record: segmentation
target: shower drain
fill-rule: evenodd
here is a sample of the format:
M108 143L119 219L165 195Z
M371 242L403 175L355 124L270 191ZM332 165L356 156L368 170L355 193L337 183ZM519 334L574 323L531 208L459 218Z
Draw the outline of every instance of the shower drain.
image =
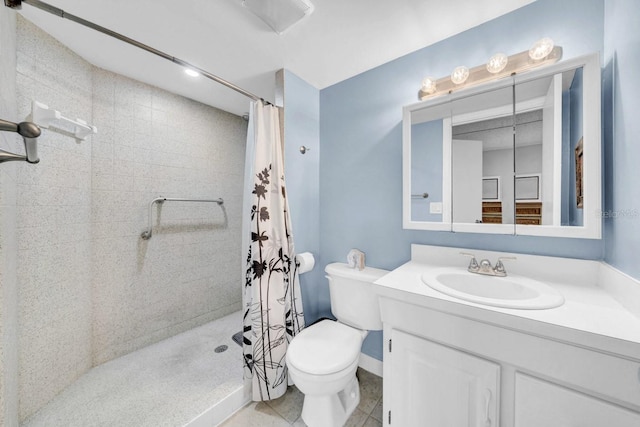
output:
M215 353L220 353L225 351L229 348L228 347L227 345L221 345L217 347L214 350Z

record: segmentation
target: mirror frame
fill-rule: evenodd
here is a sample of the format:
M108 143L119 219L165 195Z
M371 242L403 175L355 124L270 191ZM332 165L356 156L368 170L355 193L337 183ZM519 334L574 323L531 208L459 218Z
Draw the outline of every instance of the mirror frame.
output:
M563 61L507 78L457 91L453 93L403 107L403 225L403 229L480 233L596 239L602 239L602 174L601 117L602 113L601 98L601 67L599 54L595 53ZM411 118L412 112L431 107L438 106L488 91L496 90L575 69L583 68L583 149L586 154L583 159L583 226L562 226L507 224L467 224L453 223L451 215L451 195L443 201L443 222L412 221L411 216ZM446 133L443 139L443 194L451 194L451 135ZM451 126L451 116L443 119L443 127Z

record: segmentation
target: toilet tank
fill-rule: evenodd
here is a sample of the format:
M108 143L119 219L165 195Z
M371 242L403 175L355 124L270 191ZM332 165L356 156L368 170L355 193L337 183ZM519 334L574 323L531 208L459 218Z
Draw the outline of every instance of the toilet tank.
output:
M359 329L368 330L382 330L382 324L377 292L373 282L388 273L389 271L370 267L366 267L361 271L342 263L333 263L327 265L325 269L329 282L332 313L340 322Z

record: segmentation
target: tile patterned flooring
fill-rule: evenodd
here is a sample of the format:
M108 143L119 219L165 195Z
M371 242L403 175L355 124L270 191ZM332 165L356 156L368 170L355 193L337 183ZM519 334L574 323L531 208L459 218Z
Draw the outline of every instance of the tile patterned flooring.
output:
M307 427L301 418L301 414L304 395L294 386L290 386L285 395L275 400L264 402L253 402L243 408L219 426L221 427ZM359 368L357 373L360 383L361 399L359 405L346 423L344 427L382 427L382 378Z

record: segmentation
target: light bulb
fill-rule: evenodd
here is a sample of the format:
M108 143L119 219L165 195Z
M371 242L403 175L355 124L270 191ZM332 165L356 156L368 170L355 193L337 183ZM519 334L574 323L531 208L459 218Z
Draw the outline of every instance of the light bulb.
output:
M185 68L185 73L190 76L192 77L196 77L200 75L201 74L194 70L189 68Z
M554 46L554 41L550 38L543 38L534 43L534 44L529 51L529 56L532 60L536 61L544 59L553 50Z
M437 88L436 85L436 79L432 77L426 77L422 80L421 91L427 94L431 94L435 93Z
M467 79L469 75L469 71L467 67L463 66L457 66L453 71L451 75L451 81L455 84L460 84L464 83Z
M508 62L508 58L505 54L501 53L497 53L490 58L486 66L488 72L494 74L498 73L505 69Z

